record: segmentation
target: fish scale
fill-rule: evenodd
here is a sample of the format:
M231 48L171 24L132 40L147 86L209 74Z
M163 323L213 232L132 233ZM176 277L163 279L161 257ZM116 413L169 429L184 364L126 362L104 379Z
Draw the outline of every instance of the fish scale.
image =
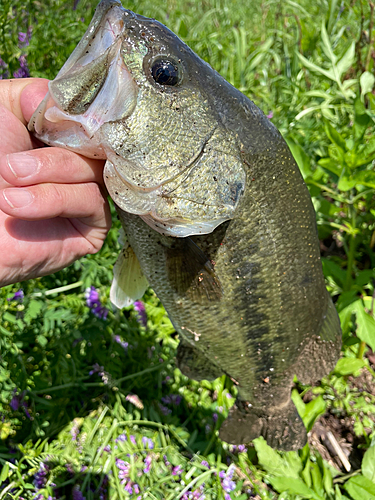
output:
M117 0L102 0L85 35L54 81L50 83L50 91L31 119L29 128L42 141L94 157L107 158L104 179L127 236L127 242L115 265L110 299L120 308L141 297L149 282L165 307L180 339L176 360L182 372L196 380L212 379L226 373L237 386L238 396L220 430L220 438L233 444L247 443L262 435L272 447L287 450L300 449L307 441L306 431L291 398L294 375L303 383L315 382L334 368L340 352L341 332L337 313L325 286L313 205L299 170L284 140L274 126L252 102L227 82L162 24L124 9Z

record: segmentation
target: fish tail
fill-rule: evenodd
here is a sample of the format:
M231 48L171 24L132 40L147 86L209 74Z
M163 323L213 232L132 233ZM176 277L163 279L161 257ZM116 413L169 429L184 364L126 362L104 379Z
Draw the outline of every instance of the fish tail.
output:
M290 397L288 401L283 407L273 408L271 413L267 415L262 414L260 410L253 410L245 401L238 401L230 410L228 418L223 423L219 433L220 438L224 441L234 444L246 444L261 436L266 440L269 446L276 449L287 451L294 451L303 447L307 441L307 434L303 423Z

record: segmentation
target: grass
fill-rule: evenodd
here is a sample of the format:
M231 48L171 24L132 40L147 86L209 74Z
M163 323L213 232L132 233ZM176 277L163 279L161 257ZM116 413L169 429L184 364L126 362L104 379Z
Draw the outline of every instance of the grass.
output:
M259 439L246 449L230 447L218 439L218 429L234 399L235 389L225 376L212 382L188 380L175 366L174 357L178 340L162 306L151 290L145 294L146 327L135 309L113 310L108 299L113 266L120 249L116 218L102 250L53 275L0 289L1 324L0 329L0 438L0 499L64 498L69 499L207 499L352 499L375 498L375 375L370 362L375 346L374 292L375 278L375 226L374 51L373 6L370 2L326 0L272 1L127 1L126 7L165 23L236 87L250 97L272 120L286 138L310 190L316 210L324 273L341 319L343 334L343 355L332 375L313 388L297 384L292 396L308 430L321 415L336 422L344 422L353 440L350 474L310 444L299 452L277 453ZM34 76L53 78L82 36L94 12L96 2L81 0L74 11L72 1L3 0L0 6L0 74L7 77L21 70ZM96 317L86 304L85 289L95 286L108 313L107 320ZM29 45L19 40L19 32L31 35ZM24 299L13 295L22 287Z

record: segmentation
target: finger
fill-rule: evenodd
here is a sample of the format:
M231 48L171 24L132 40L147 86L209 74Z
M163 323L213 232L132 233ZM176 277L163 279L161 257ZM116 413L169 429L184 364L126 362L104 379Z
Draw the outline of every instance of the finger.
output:
M26 78L24 79L13 79L0 81L0 104L6 108L14 115L25 125L27 124L38 105L41 102L48 90L48 80L36 78Z
M0 268L0 281L3 286L12 283L46 275L60 270L69 265L77 259L89 253L93 254L100 250L110 226L100 228L88 226L76 219L67 219L61 218L42 221L26 221L3 215L0 210L0 222L3 226L6 233L12 241L12 250L7 252L6 270Z
M22 153L11 154L0 157L0 176L11 185L18 186L25 186L51 182L59 184L70 184L94 182L99 184L103 184L103 170L104 162L97 160L87 158L67 150L55 147L48 148L36 149Z
M25 188L5 188L0 194L0 210L7 214L20 219L29 220L40 220L49 219L57 217L70 218L79 218L83 219L87 225L107 227L110 216L108 204L107 200L103 196L97 183L87 183L85 184L66 185L62 184L42 184Z

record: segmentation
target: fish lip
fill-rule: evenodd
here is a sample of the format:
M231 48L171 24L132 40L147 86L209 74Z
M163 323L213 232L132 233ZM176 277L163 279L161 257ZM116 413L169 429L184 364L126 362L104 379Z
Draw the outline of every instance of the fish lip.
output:
M84 112L75 114L66 108L63 101L56 95L53 84L60 79L75 73L79 74L80 70L97 59L96 54L98 50L103 54L108 53L108 58L111 58L111 53L120 52L129 23L136 15L131 11L124 8L119 0L101 0L96 9L93 17L85 33L72 53L60 70L53 81L50 81L48 85L49 91L32 116L28 125L28 129L44 142L51 145L57 145L54 138L48 137L48 133L43 132L42 124L45 120L49 121L45 116L45 112L49 111L47 103L53 101L55 108L63 114L67 114L66 119L61 115L60 121L76 123L75 116L84 116ZM90 142L94 135L84 125L82 129L82 134L86 136ZM118 23L112 24L110 11L115 8L119 9L113 16L114 19L120 19ZM91 45L96 37L99 45L90 50ZM130 72L124 67L130 78L132 78ZM76 150L74 147L64 146L69 149ZM110 33L108 38L106 31ZM107 21L110 25L108 30ZM105 158L101 153L100 157ZM99 148L102 152L104 148ZM80 152L78 146L77 152ZM96 153L94 157L98 157Z

